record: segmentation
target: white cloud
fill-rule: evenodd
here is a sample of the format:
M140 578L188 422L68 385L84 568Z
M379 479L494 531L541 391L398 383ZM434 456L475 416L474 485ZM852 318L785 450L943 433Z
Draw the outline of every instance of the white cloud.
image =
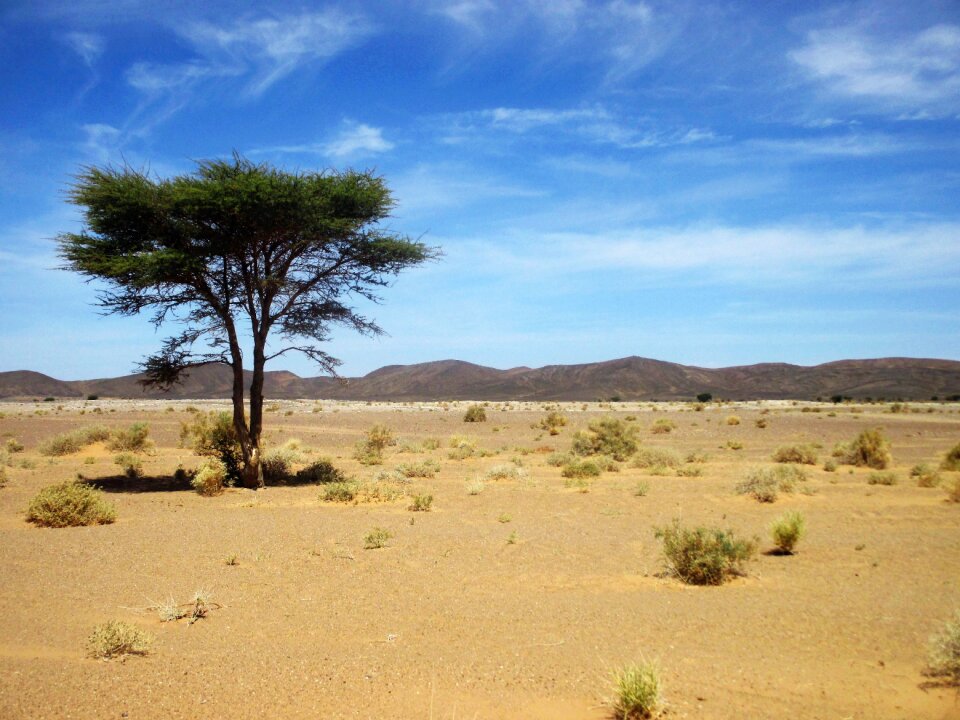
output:
M85 151L99 162L106 162L117 158L123 142L123 135L122 131L108 124L95 123L82 126L85 136L83 146Z
M66 41L69 45L83 60L88 67L92 67L104 50L104 43L102 37L93 33L81 32L70 32L65 37Z
M790 59L834 96L863 103L871 110L907 117L952 114L960 110L960 26L948 24L934 25L919 31L888 37L872 31L861 22L843 26L809 31L803 46L789 53Z
M367 155L389 151L393 148L394 144L383 137L382 129L372 127L366 124L359 124L347 122L339 134L332 140L324 145L324 150L326 154L336 158L341 158Z

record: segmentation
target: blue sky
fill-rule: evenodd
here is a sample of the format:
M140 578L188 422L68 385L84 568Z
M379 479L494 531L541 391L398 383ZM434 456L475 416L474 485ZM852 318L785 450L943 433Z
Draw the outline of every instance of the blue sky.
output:
M337 331L327 351L343 360L342 374L360 375L383 365L455 358L498 367L587 362L634 355L710 367L773 361L812 364L849 357L960 357L960 3L945 2L652 2L555 0L290 3L87 0L14 2L0 5L0 370L33 369L67 380L126 374L164 338L143 318L101 317L93 306L96 288L57 268L53 236L80 228L79 210L64 203L64 192L79 166L128 163L164 176L189 172L197 159L227 156L233 151L292 170L370 167L385 176L399 204L389 227L443 248L443 261L404 274L371 312L390 336L373 340ZM307 360L283 357L269 368L317 375Z

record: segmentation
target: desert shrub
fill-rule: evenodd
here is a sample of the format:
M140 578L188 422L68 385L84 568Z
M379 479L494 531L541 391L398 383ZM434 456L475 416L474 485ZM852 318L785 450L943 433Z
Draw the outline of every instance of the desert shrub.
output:
M414 496L413 500L408 509L415 512L429 512L431 508L433 500L433 496L428 494L419 494Z
M960 478L955 478L951 484L947 486L947 502L960 503Z
M809 445L804 444L802 445L792 445L779 447L772 456L773 461L779 463L792 463L814 465L818 462L816 449Z
M487 419L485 409L482 405L475 405L470 406L467 410L463 418L463 421L469 423L486 422Z
M547 456L546 461L547 465L554 467L561 467L572 459L569 454L561 453L553 453Z
M352 502L356 500L359 489L359 485L356 481L350 480L336 481L326 484L320 495L321 500L329 502Z
M512 464L499 464L492 467L484 473L483 479L487 481L504 480L519 480L526 477L526 473L522 468Z
M143 476L143 467L142 462L139 457L131 453L120 453L114 457L114 463L122 469L126 477L132 480Z
M725 444L726 447L732 450L737 451L743 449L744 445L741 441L728 440Z
M637 450L638 444L636 438L638 431L636 426L625 423L617 418L600 418L588 424L588 430L579 432L575 434L572 448L573 452L581 456L596 455L607 455L621 462L634 454Z
M704 450L691 450L685 457L685 462L693 464L694 463L700 464L708 462L709 456Z
M87 641L87 656L98 659L110 659L127 655L143 655L147 653L153 641L153 637L131 624L120 621L110 621L104 624L96 626Z
M794 491L797 482L802 482L806 480L806 475L801 469L791 465L768 468L756 468L749 471L746 479L736 486L735 491L739 494L747 494L751 495L760 502L772 503L776 501L779 492L789 493Z
M296 473L296 482L304 484L326 484L342 482L346 479L342 471L336 468L330 459L326 458L321 458L308 465Z
M725 424L729 426L734 426L738 425L742 422L739 417L735 415L730 415L725 420Z
M837 463L832 460L826 460L823 466L823 470L827 472L835 472L837 468Z
M110 430L104 426L97 425L84 428L80 428L70 432L57 435L42 442L38 448L39 454L47 456L60 456L78 452L88 445L106 440L110 437Z
M223 491L229 480L226 465L220 460L214 457L209 457L194 474L191 480L191 485L198 494L208 497L218 495Z
M381 527L375 527L364 537L364 549L379 549L385 547L390 539L393 537L393 533Z
M955 471L960 470L960 443L959 443L949 450L941 464L940 469L948 471Z
M45 487L33 498L27 510L27 520L40 526L58 528L114 523L116 517L115 506L106 500L102 492L82 482L67 482Z
M132 424L127 430L115 430L112 435L108 443L108 448L113 451L118 452L147 452L153 449L153 442L148 438L149 432L149 426L145 423L139 422Z
M2 465L0 465L0 487L6 486L8 480L6 468Z
M282 447L269 450L262 455L261 460L261 469L265 483L282 483L288 480L292 474L292 466L297 454L296 452Z
M191 446L194 452L199 455L218 459L223 467L226 478L232 481L240 478L240 470L242 463L242 453L231 413L212 411L206 414L194 410L191 422L181 422L180 440L182 446Z
M841 457L844 464L869 467L878 470L886 469L892 462L889 442L884 438L879 429L869 429L863 431L847 446Z
M439 472L440 468L439 464L433 460L428 459L421 462L401 464L396 467L397 472L401 474L404 478L432 478Z
M640 446L637 451L631 464L635 468L649 468L659 466L673 468L679 467L682 463L682 457L678 452L670 448L661 448Z
M560 428L566 426L568 421L567 417L556 411L551 411L539 422L538 427L549 432L550 435L556 435L560 433Z
M915 478L918 487L931 488L935 487L941 483L941 477L938 471L925 464L919 464L912 467L910 471L910 477Z
M895 473L888 471L884 472L871 472L866 480L869 485L880 485L891 486L897 484L898 479Z
M756 542L736 537L733 531L701 527L685 528L675 519L672 525L656 529L656 537L663 541L663 551L670 571L685 583L701 585L720 585L728 576L741 573L742 564L753 555L756 549Z
M476 444L472 439L458 435L452 435L449 442L449 447L452 448L448 453L448 458L454 460L464 460L473 456L476 452Z
M677 427L674 422L666 418L659 418L650 427L650 431L655 434L667 434Z
M5 448L8 453L13 454L19 453L24 451L24 445L15 438L9 438L5 444Z
M383 459L383 452L387 446L395 445L396 441L390 428L382 425L375 425L367 431L365 438L356 444L354 456L361 464L370 465L382 464Z
M572 459L563 466L561 473L564 478L579 478L598 477L602 472L601 468L596 462L589 460L582 460Z
M788 511L773 522L770 529L773 541L779 552L786 554L792 554L794 548L805 532L805 519L800 511Z
M686 465L677 468L676 471L677 476L682 477L701 477L703 474L703 470L700 466L694 465Z
M758 429L764 429L768 426L768 421L764 418L759 418L754 421L755 425Z
M643 497L647 495L649 491L649 483L642 480L637 482L634 489L633 494L638 497Z
M612 704L615 717L619 720L636 720L653 717L658 711L662 703L660 669L653 663L629 665L614 673L614 696Z
M426 438L422 443L424 450L428 451L437 450L441 444L439 439L435 438Z
M960 685L960 611L957 611L953 619L946 622L940 632L931 637L928 652L928 665L925 671L926 675L939 678L952 685Z
M465 485L467 494L472 496L479 495L485 488L485 484L482 479L477 477L466 481Z

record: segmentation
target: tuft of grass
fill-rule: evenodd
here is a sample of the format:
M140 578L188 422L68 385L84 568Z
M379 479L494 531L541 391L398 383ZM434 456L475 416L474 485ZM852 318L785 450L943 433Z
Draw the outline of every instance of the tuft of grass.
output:
M700 585L720 585L730 576L742 574L742 565L756 552L756 542L739 538L730 530L702 527L684 528L676 518L671 525L656 530L656 537L663 541L663 551L670 572L685 583Z
M897 484L898 479L895 473L888 471L883 472L871 472L866 480L869 485L880 485L891 486Z
M433 500L433 496L428 494L419 494L414 496L413 501L408 508L410 511L419 512L429 512L431 509Z
M112 503L107 501L102 492L82 482L67 482L45 487L33 498L27 510L27 520L43 527L60 528L114 523L116 517L116 510Z
M149 650L153 642L153 637L131 624L121 621L110 621L104 624L96 626L87 641L87 656L97 659L111 659L128 655L145 655Z
M802 513L798 511L788 511L774 521L770 527L772 538L779 552L783 554L792 554L795 546L805 533L805 519Z
M228 480L226 465L220 460L215 457L209 457L193 475L190 482L195 491L202 496L211 497L223 492Z
M486 422L487 420L485 409L482 405L475 404L470 406L467 410L462 420L467 423L471 423Z
M790 463L816 465L818 460L816 449L809 445L803 444L799 445L780 446L774 453L772 457L773 461L779 463Z
M910 477L915 478L918 487L931 488L938 486L942 479L938 471L925 464L919 464L912 467L910 471Z
M590 422L587 430L576 433L574 437L572 449L575 454L583 456L596 455L607 455L621 462L625 461L637 451L638 445L636 437L638 433L636 425L626 423L619 419L608 417Z
M374 527L364 538L364 549L380 549L387 546L389 540L394 537L393 533L381 527Z
M508 480L520 480L526 477L526 472L520 467L511 463L506 463L493 466L485 472L483 477L485 481Z
M474 496L482 493L485 488L484 482L479 478L474 478L466 482L466 491L468 495Z
M657 713L662 704L662 685L659 668L653 663L630 664L615 672L613 677L614 693L612 704L615 717L619 720L635 720L651 718Z
M835 454L839 451L842 464L867 467L877 470L883 470L890 466L893 462L888 441L883 436L879 429L869 429L861 432L851 443L839 447Z
M931 637L928 649L928 663L925 674L931 677L942 678L948 684L956 686L960 685L960 609L955 614L953 619L946 622L940 632Z
M649 491L649 483L646 481L640 480L642 481L638 481L634 489L633 494L638 497L643 497L647 495Z
M956 471L960 470L960 442L948 451L940 465L940 469L948 471Z

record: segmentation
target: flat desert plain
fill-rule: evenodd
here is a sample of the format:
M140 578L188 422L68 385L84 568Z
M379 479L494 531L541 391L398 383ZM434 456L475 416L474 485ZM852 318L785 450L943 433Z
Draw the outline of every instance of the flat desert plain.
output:
M894 414L888 405L827 405L781 402L712 404L698 412L689 404L490 403L484 423L463 423L468 404L368 404L306 401L267 403L265 439L273 447L298 438L306 463L324 456L361 481L401 464L435 460L440 472L402 486L407 495L388 502L345 504L323 502L317 485L277 486L204 497L170 481L176 467L196 468L202 460L179 445L180 423L224 403L104 401L0 404L0 442L14 437L25 449L10 455L6 486L0 490L0 718L611 718L611 672L633 661L656 661L661 669L667 718L943 719L960 717L957 689L935 684L923 675L929 638L960 608L960 504L948 502L945 487L920 488L908 472L918 462L935 466L960 439L958 404L918 404ZM707 453L700 477L623 465L583 484L571 483L546 458L570 449L573 433L605 415L637 425L643 446ZM667 574L656 530L676 518L686 525L719 526L759 540L759 550L741 576L715 587L690 586ZM115 524L63 529L37 528L24 519L29 500L44 486L76 478L78 473L101 487L118 512ZM157 451L143 458L144 480L126 482L102 443L53 459L37 453L42 440L91 424L123 428L146 422ZM820 456L796 491L764 504L734 490L752 468L772 466L771 455L780 445L815 444ZM822 469L835 444L877 426L891 442L897 485L871 485L867 468ZM108 661L85 657L86 640L95 626L111 619L135 624L156 638L148 655ZM770 523L788 509L802 511L808 528L792 556L771 554ZM162 622L153 608L169 598L184 604L201 589L217 604L198 622ZM386 449L383 466L360 465L352 449L376 423L391 428L399 443ZM570 421L554 437L534 425L555 408ZM478 451L462 461L448 457L452 435L466 436ZM494 465L521 466L519 477L478 482ZM377 526L393 533L385 548L365 549L365 536ZM434 496L429 513L408 510L417 493ZM656 435L650 428L661 417L674 421L673 431ZM944 486L960 474L943 472Z

